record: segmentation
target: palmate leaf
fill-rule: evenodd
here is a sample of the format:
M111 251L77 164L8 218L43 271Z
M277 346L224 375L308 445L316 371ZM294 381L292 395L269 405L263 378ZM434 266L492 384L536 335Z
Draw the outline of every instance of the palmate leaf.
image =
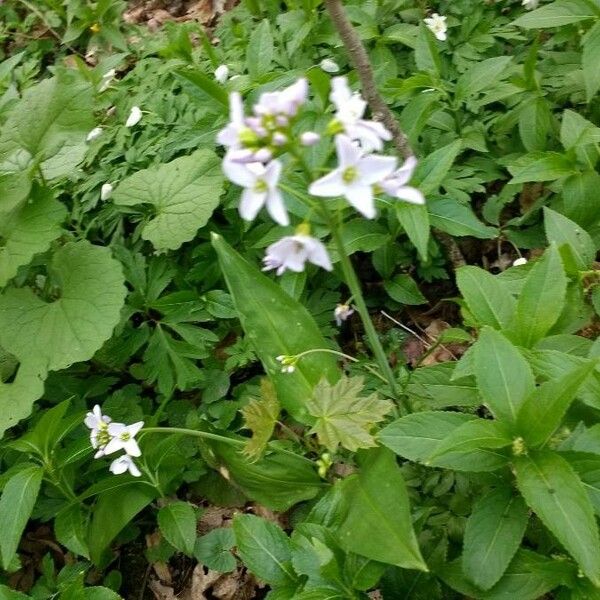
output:
M8 289L0 298L0 344L21 362L37 366L41 370L57 370L65 368L76 362L90 359L110 335L120 319L120 312L126 293L120 264L112 258L109 249L93 245L86 241L68 243L54 254L50 268L60 287L59 298L52 302L45 302L30 289Z
M280 406L277 398L276 391L271 381L264 377L261 381L261 393L260 398L253 399L246 406L241 409L245 422L245 427L251 430L253 435L251 439L246 445L244 449L245 455L251 460L258 460L263 454L268 442L271 437L280 412Z
M175 250L185 242L192 240L199 229L205 225L217 206L223 189L223 176L221 172L220 159L211 151L202 149L189 156L182 157L168 163L142 170L125 179L114 192L113 197L115 204L133 206L140 204L152 204L155 210L154 215L142 228L142 238L150 241L157 250Z
M362 377L344 377L332 386L324 377L315 387L313 397L307 401L307 409L317 420L310 432L316 434L320 443L331 452L335 452L339 444L352 452L362 448L376 447L376 443L369 430L373 423L381 422L394 406L391 401L379 399L375 393L365 397L360 396L364 383Z

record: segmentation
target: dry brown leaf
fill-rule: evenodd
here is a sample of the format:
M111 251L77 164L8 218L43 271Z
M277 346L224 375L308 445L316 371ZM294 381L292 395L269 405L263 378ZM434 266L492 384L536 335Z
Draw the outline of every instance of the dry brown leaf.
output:
M149 588L152 592L156 600L179 600L171 587L165 585L159 581L155 579L150 579L148 585Z

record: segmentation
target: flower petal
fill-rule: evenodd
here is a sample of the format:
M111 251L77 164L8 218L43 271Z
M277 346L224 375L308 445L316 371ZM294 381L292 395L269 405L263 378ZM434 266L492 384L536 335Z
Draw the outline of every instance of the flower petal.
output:
M130 435L133 437L141 430L145 422L141 421L135 423L128 426L127 429Z
M258 213L265 203L267 196L267 192L256 192L251 189L245 189L242 194L238 209L241 217L247 221L251 221L255 219Z
M223 159L222 167L223 171L227 178L234 183L242 187L249 188L255 185L257 177L255 173L247 165L231 161L227 156Z
M125 424L121 423L110 423L108 426L108 432L110 436L118 436L127 431L127 427Z
M334 197L343 195L346 185L343 181L342 176L342 170L338 168L321 178L311 183L308 190L310 195L321 197Z
M393 175L395 182L399 185L403 185L409 182L412 176L417 165L417 159L413 156L409 156L402 165Z
M289 217L281 194L279 190L275 188L268 193L266 200L266 208L271 217L279 224L283 226L289 225Z
M118 437L113 437L104 448L104 454L107 455L111 454L120 450L123 448L123 442Z
M367 218L371 219L376 216L376 211L374 202L373 193L371 186L357 184L347 188L345 194L348 202Z
M270 188L274 188L277 184L279 180L281 174L282 168L282 162L276 159L270 162L265 166L264 173L262 177L264 181L268 184Z
M308 259L312 263L329 271L333 269L330 257L323 243L312 237L312 242L308 248L309 252Z
M363 184L373 184L380 181L392 173L396 169L397 161L396 157L387 156L367 155L361 159L357 166L359 173L360 182Z
M119 457L112 462L109 468L110 472L116 475L122 474L128 470L129 464L125 457Z
M135 477L140 477L141 473L137 466L133 460L130 460L128 465L128 469L131 475Z
M421 191L416 188L408 186L404 186L399 188L396 192L395 197L401 200L417 205L425 205L425 199Z
M335 144L340 169L355 165L361 157L362 152L360 148L352 142L352 140L346 135L340 134L335 137Z
M123 448L128 455L136 457L141 456L141 451L135 439L132 438L123 443Z

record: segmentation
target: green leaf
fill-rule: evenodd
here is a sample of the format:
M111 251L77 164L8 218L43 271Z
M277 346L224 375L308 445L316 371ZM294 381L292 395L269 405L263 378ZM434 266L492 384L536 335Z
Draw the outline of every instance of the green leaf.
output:
M376 393L365 397L360 395L364 385L363 377L343 377L333 386L324 378L315 387L312 398L307 399L307 408L310 414L316 418L316 422L309 433L316 433L320 444L324 446L332 453L336 451L339 445L351 451L377 446L370 430L373 424L382 421L393 408L393 404L388 400L379 399Z
M251 33L246 52L246 64L250 77L255 80L270 71L271 65L274 55L274 48L272 35L269 21L265 18Z
M464 73L457 79L455 95L458 100L462 100L479 93L492 85L496 84L502 79L501 75L505 71L512 59L510 56L500 56L483 60L475 63Z
M496 329L502 329L508 326L514 314L516 303L513 297L499 279L483 269L475 266L463 266L456 271L456 278L457 284L470 312L480 326L487 325Z
M86 82L82 82L76 73L63 70L58 76L43 80L25 91L22 100L12 108L4 125L0 137L0 172L24 172L38 165L44 177L47 181L71 174L73 170L83 159L87 149L86 136L94 126L92 110L93 103L91 86Z
M106 564L104 555L110 544L123 528L141 511L153 501L158 495L157 491L152 487L144 483L130 482L117 488L99 494L93 512L88 535L90 558L95 564L100 566Z
M415 48L415 59L418 71L431 71L440 76L442 68L442 63L436 40L431 31L421 22Z
M537 182L550 181L571 175L576 172L575 167L570 159L564 155L556 152L534 152L521 157L515 162L508 166L508 170L513 177L508 183L515 184L530 182Z
M140 204L149 204L153 206L154 214L142 229L142 238L150 241L157 250L174 250L194 238L198 230L206 224L217 206L223 190L223 177L219 158L210 150L202 149L191 155L176 159L171 162L139 171L124 180L113 193L113 200L117 205L132 206Z
M224 87L217 83L214 78L208 76L197 70L177 70L174 74L190 83L211 99L215 100L225 113L229 104L227 92Z
M581 226L559 213L547 207L544 207L544 224L547 238L550 243L555 242L562 253L562 246L567 245L570 250L568 253L574 262L574 267L578 270L583 271L591 268L592 264L595 260L596 252L595 244L589 235Z
M57 541L76 555L83 556L89 559L89 551L86 539L87 522L80 505L75 504L59 512L54 521L54 531Z
M207 534L197 538L194 549L194 556L201 564L206 566L210 569L218 572L225 573L233 571L236 567L236 561L230 550L235 546L235 535L232 528L218 528L212 530Z
M280 407L274 387L271 381L267 378L263 378L260 385L261 393L260 398L253 399L245 406L241 410L245 422L244 427L252 431L252 438L246 445L244 449L245 455L251 460L257 460L262 456L273 433L277 421L279 417Z
M587 33L584 39L583 43L582 62L587 101L590 102L596 94L600 88L600 71L597 67L600 62L600 22L597 22Z
M520 408L529 394L533 391L535 384L534 376L528 363L516 347L502 334L488 327L483 327L478 340L474 346L475 375L482 396L486 404L498 419L502 419L515 423Z
M527 506L519 496L514 495L513 490L506 486L492 491L476 503L466 525L463 543L462 568L467 577L481 589L488 590L501 578L519 547L529 519Z
M262 273L228 245L221 237L214 235L213 244L219 258L219 262L231 294L243 328L276 388L278 397L283 407L302 423L311 423L305 404L307 398L311 397L315 385L324 375L330 382L338 379L339 373L335 358L329 354L317 353L304 357L299 361L293 373L281 373L281 365L275 358L281 355L296 355L305 351L328 346L316 324L303 305L288 296L279 285Z
M414 175L414 183L425 196L437 192L440 186L447 175L462 147L462 143L459 139L433 152L420 161Z
M513 339L524 346L529 348L545 336L559 318L563 310L566 295L567 281L560 255L555 244L552 244L535 264L528 274L518 300L514 324L510 331Z
M0 584L0 600L31 600L31 596L19 592Z
M519 131L524 147L530 152L537 152L544 151L547 146L547 139L552 130L552 114L548 100L542 97L534 97L531 101L524 105L519 114Z
M592 18L597 17L597 12L592 9L589 3L584 0L557 0L523 15L514 21L513 25L525 28L532 29L551 27L557 27L573 23Z
M345 250L349 255L358 251L365 252L371 252L382 246L390 240L389 234L386 228L375 222L362 219L356 219L345 223L341 229L341 236L344 243ZM333 247L330 252L331 259L334 263L339 261L339 256L337 248Z
M400 470L392 453L385 449L375 449L364 454L359 474L345 479L341 483L343 518L337 532L342 548L370 559L406 568L427 571L427 566L422 557L412 524L408 495Z
M593 360L571 370L559 378L546 382L536 389L526 400L519 412L517 423L528 445L539 446L546 444L559 426L570 405L581 387L597 366Z
M109 249L93 245L86 241L67 243L54 254L51 264L51 272L55 281L60 287L60 297L52 302L44 301L30 289L8 289L0 298L0 345L22 362L34 363L44 369L53 370L63 369L76 362L90 359L109 337L120 319L120 312L126 293L120 263L112 258Z
M426 262L428 259L428 246L430 234L429 214L426 206L415 205L399 201L396 205L396 215L399 221L409 238L416 248L421 259Z
M66 215L66 209L60 202L56 201L49 190L38 189L29 202L18 209L2 217L0 224L0 286L4 286L12 278L16 275L19 267L28 264L35 255L48 249L50 243L60 235L62 230L60 226Z
M233 524L233 529L235 533L237 552L244 563L252 573L262 580L274 586L284 586L293 584L297 578L292 567L290 541L284 532L274 523L253 515L243 515L239 514L234 517Z
M157 518L161 533L169 543L179 551L191 556L194 550L194 546L196 539L196 516L193 508L189 503L181 501L175 501L161 508L158 513Z
M384 288L392 299L402 304L411 305L416 305L425 304L429 301L422 294L413 278L407 274L401 274L396 276L391 280L384 282Z
M450 198L437 198L428 202L428 206L431 225L440 229L454 236L470 236L482 239L490 239L498 236L498 230L494 227L486 226L476 217L471 208L460 203Z
M556 453L546 452L539 452L520 457L514 461L514 468L518 486L526 501L545 525L576 560L584 573L596 586L600 586L600 540L591 502L580 480L566 461Z
M43 468L36 466L31 466L20 471L11 477L5 485L0 500L0 523L2 523L2 534L0 538L0 556L4 568L8 569L15 556L20 539L33 510L41 485L43 474Z

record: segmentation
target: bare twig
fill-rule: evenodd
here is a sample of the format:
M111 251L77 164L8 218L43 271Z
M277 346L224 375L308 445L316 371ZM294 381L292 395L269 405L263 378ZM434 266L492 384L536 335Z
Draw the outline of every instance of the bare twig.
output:
M372 67L365 48L361 40L348 17L341 0L325 0L325 5L330 15L332 21L341 38L353 64L358 73L362 86L363 93L371 109L374 118L382 122L392 135L397 150L405 159L413 154L409 142L389 108L379 93L374 79Z

